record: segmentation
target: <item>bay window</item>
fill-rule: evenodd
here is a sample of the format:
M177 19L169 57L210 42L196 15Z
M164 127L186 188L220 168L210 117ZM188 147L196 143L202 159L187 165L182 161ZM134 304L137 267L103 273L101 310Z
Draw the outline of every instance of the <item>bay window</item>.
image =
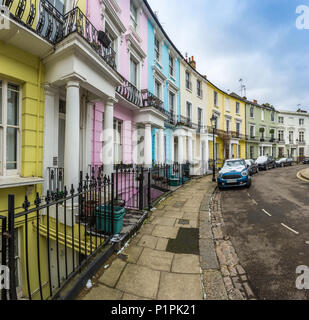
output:
M4 80L0 81L0 176L13 175L18 175L19 159L20 113L20 90L19 86L11 83Z

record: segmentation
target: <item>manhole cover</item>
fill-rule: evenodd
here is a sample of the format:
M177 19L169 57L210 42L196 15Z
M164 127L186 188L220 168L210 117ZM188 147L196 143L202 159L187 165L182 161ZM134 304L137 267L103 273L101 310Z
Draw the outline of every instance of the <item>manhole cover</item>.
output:
M180 228L176 239L170 239L167 246L166 251L169 252L179 254L190 254L199 255L199 229L197 228Z
M178 224L183 225L189 225L190 223L190 221L185 219L180 219L178 223Z

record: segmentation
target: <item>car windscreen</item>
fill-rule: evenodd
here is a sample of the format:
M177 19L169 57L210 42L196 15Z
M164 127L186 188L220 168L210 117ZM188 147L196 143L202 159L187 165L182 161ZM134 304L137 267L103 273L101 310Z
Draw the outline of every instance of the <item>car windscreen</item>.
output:
M237 160L233 161L229 161L225 162L224 167L227 168L235 168L241 166L245 166L245 162L242 160Z

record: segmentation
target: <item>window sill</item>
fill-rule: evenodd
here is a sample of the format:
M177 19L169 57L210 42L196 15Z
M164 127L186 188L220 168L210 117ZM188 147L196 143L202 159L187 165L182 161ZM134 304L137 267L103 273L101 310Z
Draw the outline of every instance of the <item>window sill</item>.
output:
M24 178L19 176L1 176L0 179L0 189L16 187L22 186L33 185L41 184L45 181L44 180L43 178L35 177Z
M163 69L163 68L160 62L156 59L155 60L155 64L156 64L161 68L159 69Z

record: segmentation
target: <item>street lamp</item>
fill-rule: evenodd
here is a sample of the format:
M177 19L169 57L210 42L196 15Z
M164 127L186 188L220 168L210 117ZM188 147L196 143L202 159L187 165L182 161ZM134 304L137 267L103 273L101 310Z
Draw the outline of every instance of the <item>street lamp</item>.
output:
M211 120L210 118L212 128L213 130L213 176L212 181L214 182L216 181L215 174L215 167L216 163L215 156L215 131L216 127L217 119L213 113Z

